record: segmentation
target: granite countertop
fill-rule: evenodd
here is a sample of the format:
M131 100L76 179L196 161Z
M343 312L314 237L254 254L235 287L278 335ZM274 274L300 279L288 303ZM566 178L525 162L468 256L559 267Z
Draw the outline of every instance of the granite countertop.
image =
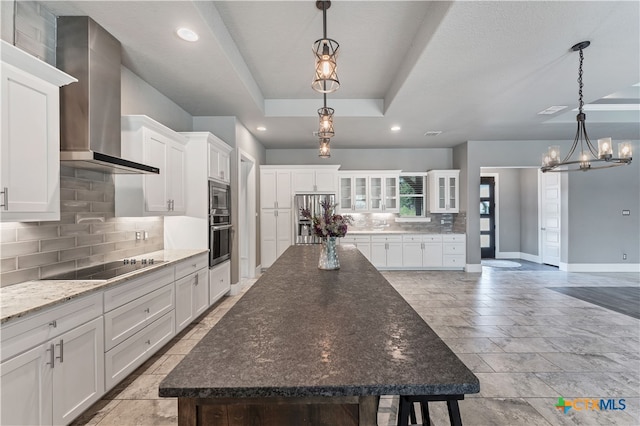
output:
M285 252L172 371L160 384L159 393L162 397L212 398L342 396L360 396L390 394L419 395L459 395L479 392L479 381L474 375L363 255L354 246L338 246L341 269L334 271L322 271L317 268L320 245L298 245L289 247Z
M165 262L134 271L108 280L43 280L31 281L0 288L0 324L48 308L72 299L87 295L92 292L105 289L139 277L145 274L173 266L175 263L207 252L208 250L197 249L199 250L163 250L132 257L132 259L152 258L157 261Z

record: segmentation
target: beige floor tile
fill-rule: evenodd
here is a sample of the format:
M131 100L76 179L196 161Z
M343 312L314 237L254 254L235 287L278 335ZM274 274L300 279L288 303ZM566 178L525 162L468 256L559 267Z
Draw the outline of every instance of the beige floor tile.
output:
M96 426L177 426L177 400L162 399L164 400L127 400L123 401L104 417Z

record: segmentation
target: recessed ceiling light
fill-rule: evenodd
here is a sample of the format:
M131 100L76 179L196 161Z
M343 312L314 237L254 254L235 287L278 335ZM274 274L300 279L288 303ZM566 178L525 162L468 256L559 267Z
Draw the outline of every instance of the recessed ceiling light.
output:
M265 131L267 130L266 127L262 126L258 126L256 129L259 131Z
M568 107L566 106L553 106L549 107L544 110L537 113L539 115L551 115Z
M391 127L391 131L396 132L400 131L401 129L401 127L396 125Z
M428 131L424 133L424 136L437 136L441 134L443 132L441 131Z
M176 34L182 39L186 41L193 42L197 41L199 38L198 34L196 33L192 30L187 28L181 27L176 30Z

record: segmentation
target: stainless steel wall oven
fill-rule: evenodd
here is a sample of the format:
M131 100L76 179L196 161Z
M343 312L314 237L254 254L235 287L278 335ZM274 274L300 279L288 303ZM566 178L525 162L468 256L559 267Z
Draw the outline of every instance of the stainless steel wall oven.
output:
M230 259L231 250L232 232L231 215L230 206L231 202L230 195L230 186L222 183L210 180L209 186L209 266L211 267Z

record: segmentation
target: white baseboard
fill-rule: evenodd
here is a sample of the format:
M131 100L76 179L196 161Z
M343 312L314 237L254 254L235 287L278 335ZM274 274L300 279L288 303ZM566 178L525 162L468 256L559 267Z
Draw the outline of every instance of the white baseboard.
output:
M532 262L541 264L542 263L541 259L539 255L534 255L526 253L520 253L520 259Z
M482 265L480 264L466 264L465 268L465 272L476 273L481 273L482 271Z
M570 264L561 262L560 266L560 270L571 272L640 272L640 264L623 264L619 263L607 264L576 264L578 263Z
M495 257L497 259L520 259L521 253L519 252L496 252Z
M254 276L252 277L257 277L261 275L262 273L262 269L261 265L257 265L254 272Z
M241 289L241 284L239 283L233 283L230 285L230 289L229 291L226 295L230 296L234 296L239 294Z

